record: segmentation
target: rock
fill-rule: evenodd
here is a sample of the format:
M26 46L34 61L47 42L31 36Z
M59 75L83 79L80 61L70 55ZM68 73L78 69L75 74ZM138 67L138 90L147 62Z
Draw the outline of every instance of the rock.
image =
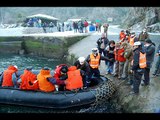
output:
M19 50L19 54L22 55L26 52L25 51L23 48L23 50Z
M160 23L158 23L148 26L148 31L151 32L157 32L155 33L160 32Z

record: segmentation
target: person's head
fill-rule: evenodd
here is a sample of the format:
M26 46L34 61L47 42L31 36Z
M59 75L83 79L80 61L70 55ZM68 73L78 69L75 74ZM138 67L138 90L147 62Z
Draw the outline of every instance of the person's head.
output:
M144 34L146 31L146 29L143 29Z
M110 47L114 47L115 45L115 41L113 40L112 39L109 43L109 44Z
M130 33L129 29L127 29L126 32L128 35Z
M17 65L9 65L8 68L10 70L12 70L16 72L18 71L18 69Z
M131 32L131 37L132 37L136 36L135 32Z
M16 65L14 65L14 68L18 69L18 66Z
M82 65L83 65L85 61L85 57L79 57L78 60L81 66Z
M116 48L120 48L120 42L116 42L115 45Z
M126 31L122 30L120 31L123 33Z
M32 66L28 66L27 68L26 66L26 70L31 71L32 71L33 67Z
M61 74L66 74L68 71L68 66L62 66L60 70Z
M128 45L128 43L126 42L124 42L120 45L123 46L124 49L126 49Z
M146 39L148 40L145 40L145 46L148 46L152 44L152 41L150 39Z
M49 68L48 67L44 67L43 70L49 70Z
M98 48L92 48L92 54L95 56L97 56L98 52Z
M134 50L135 49L141 46L141 42L140 41L136 41L138 42L135 42L133 48L134 46Z

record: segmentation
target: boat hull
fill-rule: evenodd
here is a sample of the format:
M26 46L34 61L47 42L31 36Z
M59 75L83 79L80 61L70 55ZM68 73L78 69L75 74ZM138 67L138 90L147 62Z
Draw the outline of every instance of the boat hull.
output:
M73 91L56 91L48 93L43 92L41 91L37 91L21 90L17 88L8 88L0 87L0 103L5 104L19 105L26 106L38 107L47 108L52 108L61 109L68 108L85 105L93 104L103 98L107 98L107 99L111 97L115 90L113 85L111 81L107 78L103 76L97 80L100 82L96 85L89 88L85 90ZM19 72L19 74L22 74L24 72ZM37 73L35 70L34 73Z

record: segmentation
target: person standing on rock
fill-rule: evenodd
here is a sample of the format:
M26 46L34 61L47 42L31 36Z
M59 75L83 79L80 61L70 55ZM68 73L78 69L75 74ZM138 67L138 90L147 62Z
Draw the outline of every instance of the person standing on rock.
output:
M123 42L126 36L124 29L123 31L122 29L119 35L119 41L122 42Z
M148 38L145 42L144 46L146 54L147 66L144 70L144 78L143 82L145 82L140 85L145 86L146 86L150 84L150 70L152 66L153 60L154 62L155 48L155 44L149 39Z
M131 62L133 58L133 51L132 47L129 43L125 42L123 42L122 45L124 49L124 58L126 58L126 60L124 64L123 74L121 75L123 75L122 78L123 79L128 79L128 80L131 84L130 73L129 75L130 72L129 71L131 67Z
M146 64L146 54L144 50L140 41L136 42L134 44L133 56L132 67L130 71L132 74L133 72L133 78L134 76L133 81L133 92L132 90L131 94L138 94L139 92L139 88L141 81L142 76L144 73L144 69L145 69L147 65Z
M110 44L107 46L105 51L107 51L105 53L107 54L105 56L109 58L110 59L112 59L112 61L105 61L105 63L107 67L106 72L107 70L106 74L113 74L113 68L115 60L114 50L115 48L115 42L116 41L112 40L108 43Z
M104 28L104 32L107 39L108 37L108 32L109 24L104 24L103 26Z
M90 65L91 73L89 76L90 83L91 81L92 76L99 78L100 77L100 73L99 69L100 61L102 60L106 60L110 61L110 59L106 58L108 57L103 56L99 53L98 52L98 48L92 48L92 53L91 54L87 56L86 60L89 64Z
M146 39L149 39L149 34L148 34L146 29L142 29L144 30L139 34L138 40L142 43L142 46L144 46L144 43Z
M106 38L104 33L103 32L101 38L98 39L96 43L97 43L98 49L100 54L102 54L102 52L105 57L105 49L109 42L110 41Z

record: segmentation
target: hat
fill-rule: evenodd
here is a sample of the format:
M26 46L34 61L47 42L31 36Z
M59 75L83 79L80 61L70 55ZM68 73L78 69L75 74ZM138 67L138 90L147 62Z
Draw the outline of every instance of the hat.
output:
M49 70L49 68L47 67L42 68L45 70Z
M95 53L99 52L98 51L98 48L92 48L92 52Z
M142 42L138 41L134 43L134 47L136 45L141 45L141 43Z
M133 31L130 33L133 35L136 33Z
M33 69L33 67L32 66L28 66L26 69L26 70L30 70L29 71Z
M68 67L66 66L62 66L61 68L61 72L66 73L68 72Z
M79 57L78 60L81 65L84 63L85 59L85 57Z
M151 43L153 42L149 39L145 40L146 43Z
M14 65L15 68L18 69L17 65Z

